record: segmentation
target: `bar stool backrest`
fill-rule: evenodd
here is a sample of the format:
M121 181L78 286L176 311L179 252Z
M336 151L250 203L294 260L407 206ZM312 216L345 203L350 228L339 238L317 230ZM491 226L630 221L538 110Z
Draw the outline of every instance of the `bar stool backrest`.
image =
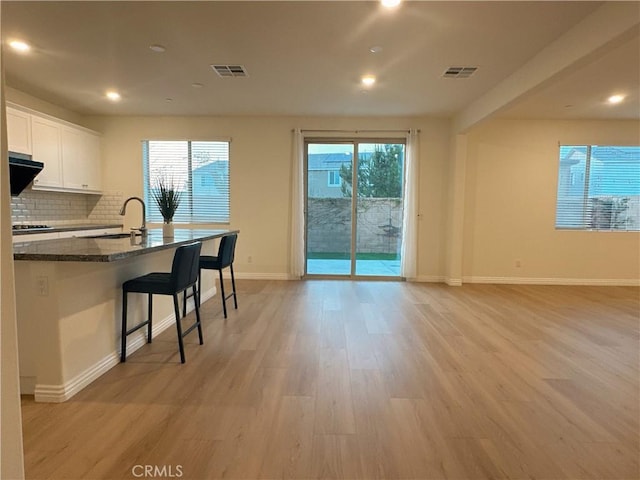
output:
M222 237L220 242L218 254L219 267L224 268L232 264L234 260L235 251L235 247L238 235L236 234L233 234Z
M190 286L195 284L197 280L199 271L199 261L201 249L201 242L195 242L190 244L180 246L176 250L173 261L171 273L171 281L173 291L180 292L184 290Z

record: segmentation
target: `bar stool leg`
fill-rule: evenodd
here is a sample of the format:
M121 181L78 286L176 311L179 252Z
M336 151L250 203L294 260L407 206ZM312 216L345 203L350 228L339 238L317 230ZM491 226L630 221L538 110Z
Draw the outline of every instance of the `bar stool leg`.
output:
M194 305L198 332L200 345L203 345L203 336L201 322L199 307L199 294L196 290L196 286L193 284Z
M152 320L153 302L152 298L153 298L152 294L148 294L148 328L147 339L148 343L152 343Z
M191 297L194 295L188 295L188 289L183 292L183 317L185 317L187 313L186 311L187 307L187 298ZM201 269L199 270L198 279L198 290L200 293L201 289ZM194 296L194 301L195 301L195 297Z
M179 303L177 294L173 294L174 311L175 313L177 331L181 363L185 363L185 359L184 346L182 332L180 314Z
M221 296L223 308L224 317L226 320L227 316L226 301L226 297L224 289L224 285L223 278L222 269L219 270L219 276L221 292Z
M231 277L233 293L234 303L235 309L238 309L237 299L235 282L234 275L233 264L231 263L230 265Z
M123 289L122 310L122 319L121 342L121 355L120 359L123 364L126 360L126 354L127 322L127 292Z

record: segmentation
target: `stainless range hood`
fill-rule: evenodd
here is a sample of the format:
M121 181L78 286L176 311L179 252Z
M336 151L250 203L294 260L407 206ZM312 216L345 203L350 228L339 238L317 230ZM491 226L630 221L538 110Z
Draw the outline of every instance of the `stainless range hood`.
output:
M14 196L18 196L33 180L38 173L43 169L44 165L42 162L33 161L30 155L23 154L21 153L9 152L10 187L11 195Z

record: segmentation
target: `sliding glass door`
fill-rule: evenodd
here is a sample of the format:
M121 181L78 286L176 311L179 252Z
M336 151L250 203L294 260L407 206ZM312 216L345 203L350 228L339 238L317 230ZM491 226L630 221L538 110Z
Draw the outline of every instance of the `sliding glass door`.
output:
M400 141L362 140L343 141L318 141L306 143L306 274L314 275L400 277L400 250L402 234L403 190L405 143Z
M345 175L351 177L354 156L354 145L350 143L314 143L306 145L306 186L307 190L306 201L306 274L327 275L351 275L352 267L352 212L351 191L344 180Z

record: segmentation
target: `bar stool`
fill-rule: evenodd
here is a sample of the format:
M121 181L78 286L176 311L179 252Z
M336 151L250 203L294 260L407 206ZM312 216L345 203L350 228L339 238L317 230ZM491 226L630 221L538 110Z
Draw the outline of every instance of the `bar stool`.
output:
M126 337L141 328L147 325L147 343L152 343L152 325L153 295L172 295L173 299L181 363L185 363L183 338L197 326L200 346L203 344L203 339L199 309L199 293L195 290L198 277L201 246L200 241L177 247L173 260L171 272L167 273L155 272L129 280L123 283L121 358L121 362L126 362ZM131 328L127 329L127 293L148 293L148 319ZM180 319L180 313L178 303L178 294L192 287L195 301L196 322L183 333Z
M237 233L223 236L220 242L217 256L200 256L200 260L199 264L200 274L198 278L198 292L201 292L201 270L206 269L217 270L219 274L222 304L223 308L224 318L227 318L226 300L233 297L235 309L238 309L233 264L237 239ZM232 287L232 293L225 295L224 284L222 270L228 267L230 268Z

